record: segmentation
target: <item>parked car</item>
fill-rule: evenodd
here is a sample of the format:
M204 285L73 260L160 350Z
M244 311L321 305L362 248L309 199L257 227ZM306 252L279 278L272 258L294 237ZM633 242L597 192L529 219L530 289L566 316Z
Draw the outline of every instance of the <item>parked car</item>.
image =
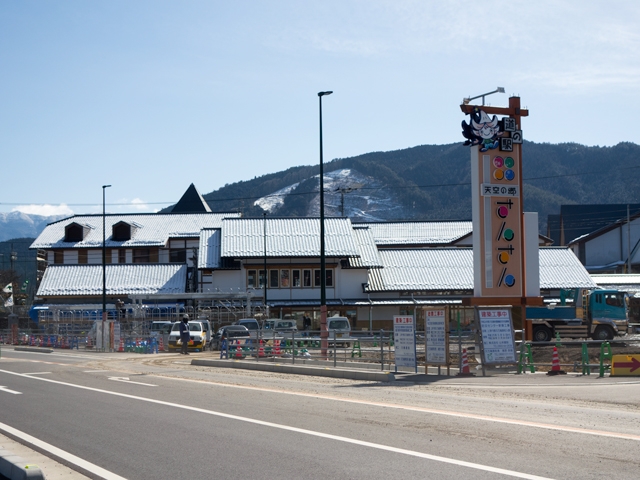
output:
M260 330L260 326L259 321L253 318L244 318L246 319L241 319L236 322L235 324L245 326L248 330L252 331L256 331Z
M188 347L189 350L204 351L209 343L210 335L210 326L208 321L193 320L188 322L190 335L190 339ZM180 322L175 322L172 326L169 336L168 344L168 348L170 352L182 349L182 343L180 340Z
M172 328L174 322L168 321L153 321L150 330L150 334L153 336L161 334L169 334Z
M283 333L298 332L296 320L288 319L284 320L282 319L273 319L265 321L263 329L266 331L274 331L277 333Z
M350 323L347 317L334 316L327 318L327 327L329 334L329 339L331 344L334 342L330 341L335 337L337 339L345 337L346 338L350 337L351 329ZM350 346L350 342L340 342L336 339L336 344L348 347Z
M233 341L238 340L244 339L244 341L251 338L251 333L245 326L241 325L230 325L220 328L216 334L211 338L210 349L213 350L219 350L221 342L225 339Z

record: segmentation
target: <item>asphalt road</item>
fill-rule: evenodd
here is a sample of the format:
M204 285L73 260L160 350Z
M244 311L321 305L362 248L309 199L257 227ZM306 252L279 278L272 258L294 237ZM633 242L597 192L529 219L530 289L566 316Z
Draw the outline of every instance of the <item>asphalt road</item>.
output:
M81 459L96 478L160 479L261 478L437 478L441 479L548 478L561 479L640 478L640 461L635 453L640 445L640 382L629 379L536 375L465 379L437 379L425 386L401 382L386 385L331 379L194 367L181 355L127 356L117 354L73 353L36 354L3 348L0 363L0 429L13 428L72 455L70 462Z

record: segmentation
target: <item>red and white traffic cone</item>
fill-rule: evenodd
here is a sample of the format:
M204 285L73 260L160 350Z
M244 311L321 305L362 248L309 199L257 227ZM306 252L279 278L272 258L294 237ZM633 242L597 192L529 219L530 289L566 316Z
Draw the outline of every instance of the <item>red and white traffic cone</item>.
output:
M547 372L547 375L550 376L562 374L566 374L566 372L562 370L561 370L558 353L557 349L558 348L554 346L553 351L552 363L552 367L551 371Z
M258 357L264 357L265 355L264 351L264 347L263 345L264 343L262 339L261 339L259 344Z
M274 340L275 346L274 345L274 350L273 352L274 356L279 356L281 355L280 344L280 340Z
M460 371L457 376L475 376L475 374L471 373L469 367L468 361L467 350L463 348L462 355L462 362Z
M242 349L241 345L240 340L237 340L235 354L235 358L237 359L241 359L243 358Z
M125 347L123 338L121 337L120 336L119 349L118 347L118 352L123 352L125 351Z
M163 339L163 335L161 333L159 336L159 340L158 347L159 351L165 351L165 348Z

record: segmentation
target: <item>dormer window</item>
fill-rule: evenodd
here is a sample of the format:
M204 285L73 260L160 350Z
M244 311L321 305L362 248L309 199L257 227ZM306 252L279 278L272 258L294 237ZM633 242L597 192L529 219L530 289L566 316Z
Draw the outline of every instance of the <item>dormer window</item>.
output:
M91 229L88 225L84 225L74 222L65 227L65 237L64 241L74 243L83 241L88 233Z
M121 221L113 225L112 230L112 240L117 241L127 241L131 239L137 228L137 226L133 224L126 223L126 222Z

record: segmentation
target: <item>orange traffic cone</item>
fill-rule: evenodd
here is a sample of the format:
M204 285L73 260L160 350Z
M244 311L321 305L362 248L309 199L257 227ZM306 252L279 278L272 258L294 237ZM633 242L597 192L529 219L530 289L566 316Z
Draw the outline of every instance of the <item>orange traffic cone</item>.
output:
M236 359L241 359L243 358L242 351L242 346L241 348L240 340L237 340L235 356Z
M124 341L122 337L120 337L119 348L118 347L118 352L124 352L125 350Z
M165 351L165 348L163 339L163 335L161 333L159 336L159 342L158 347L159 351Z
M463 349L462 354L462 363L460 371L457 376L475 376L475 374L471 373L469 367L467 353L466 349Z
M275 340L274 343L275 343L274 350L273 352L274 356L279 356L281 355L280 344L280 340Z
M262 339L261 338L259 346L258 355L260 357L264 357L265 355L264 351L264 347L263 345L264 343Z
M557 347L554 346L553 351L552 364L552 370L546 373L550 376L562 374L566 374L566 372L562 370L561 370L558 353L557 351Z

